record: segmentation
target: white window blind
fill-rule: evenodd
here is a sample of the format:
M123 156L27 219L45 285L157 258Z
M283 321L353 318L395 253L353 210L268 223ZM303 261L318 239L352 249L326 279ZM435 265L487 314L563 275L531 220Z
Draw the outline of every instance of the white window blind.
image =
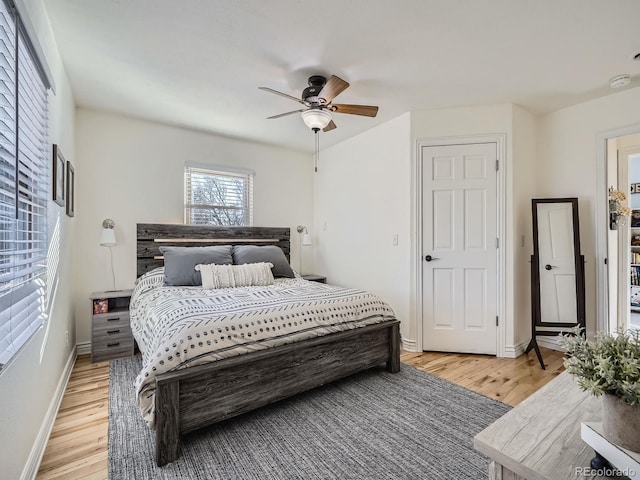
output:
M48 198L49 168L47 129L47 88L41 75L41 67L32 54L32 49L15 13L0 0L0 251L0 368L10 360L45 320L45 287L47 240L47 221L46 210Z
M250 226L252 222L253 175L250 171L246 173L196 167L187 165L185 169L185 223L201 225L238 226Z

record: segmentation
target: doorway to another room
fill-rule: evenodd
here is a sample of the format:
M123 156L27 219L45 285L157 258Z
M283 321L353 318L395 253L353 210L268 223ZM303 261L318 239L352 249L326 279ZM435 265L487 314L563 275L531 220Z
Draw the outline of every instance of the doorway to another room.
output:
M630 328L640 329L640 133L607 139L607 178L609 193L609 223L607 256L609 301L609 330L614 331L620 329L626 330ZM620 192L627 198L620 201L621 195L616 192ZM626 206L631 212L625 212Z
M631 208L630 225L630 239L629 243L631 251L629 255L630 271L629 279L630 281L630 309L628 321L628 327L640 329L640 145L630 150L623 150L620 161L628 163L629 171L629 207Z

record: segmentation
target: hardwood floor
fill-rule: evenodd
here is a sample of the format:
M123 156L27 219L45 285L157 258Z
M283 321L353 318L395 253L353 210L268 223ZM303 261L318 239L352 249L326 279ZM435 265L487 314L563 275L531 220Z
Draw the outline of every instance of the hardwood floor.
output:
M91 363L90 356L82 356L77 359L59 411L36 480L79 480L83 479L100 480L107 479L107 451L109 362ZM562 372L562 353L546 349L541 349L548 370L542 371L534 355L522 356L517 359L507 359L481 355L453 354L430 352L419 353L403 352L401 358L402 362L451 381L472 390L511 405L516 405Z
M401 356L401 361L424 371L448 380L469 389L512 406L516 405L532 394L563 371L563 353L545 348L541 348L546 370L542 370L533 351L527 355L522 355L516 359L500 358L484 355L455 354L435 352L425 352L421 353L403 352Z
M38 480L59 479L79 480L84 479L107 479L107 451L109 362L91 363L90 355L78 357L65 392L37 477Z

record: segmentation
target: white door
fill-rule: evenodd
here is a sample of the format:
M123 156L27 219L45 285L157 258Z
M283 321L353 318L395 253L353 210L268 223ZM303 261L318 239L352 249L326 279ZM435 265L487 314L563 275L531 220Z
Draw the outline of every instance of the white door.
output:
M576 323L577 317L576 279L574 249L573 214L573 203L560 202L558 203L537 203L538 246L540 289L540 299L541 323Z
M423 291L423 350L496 354L497 344L497 193L497 143L492 143L422 147L423 249L422 253Z

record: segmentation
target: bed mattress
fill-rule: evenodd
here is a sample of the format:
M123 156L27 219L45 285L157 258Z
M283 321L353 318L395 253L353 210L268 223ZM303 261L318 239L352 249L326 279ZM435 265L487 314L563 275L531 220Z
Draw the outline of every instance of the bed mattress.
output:
M140 277L136 283L130 305L132 331L143 356L143 367L135 382L139 405L145 421L154 428L155 377L160 374L310 338L395 319L394 311L380 298L365 291L306 281L300 278L276 280L274 286L242 287L208 290L198 287L165 286L163 269L159 268Z

